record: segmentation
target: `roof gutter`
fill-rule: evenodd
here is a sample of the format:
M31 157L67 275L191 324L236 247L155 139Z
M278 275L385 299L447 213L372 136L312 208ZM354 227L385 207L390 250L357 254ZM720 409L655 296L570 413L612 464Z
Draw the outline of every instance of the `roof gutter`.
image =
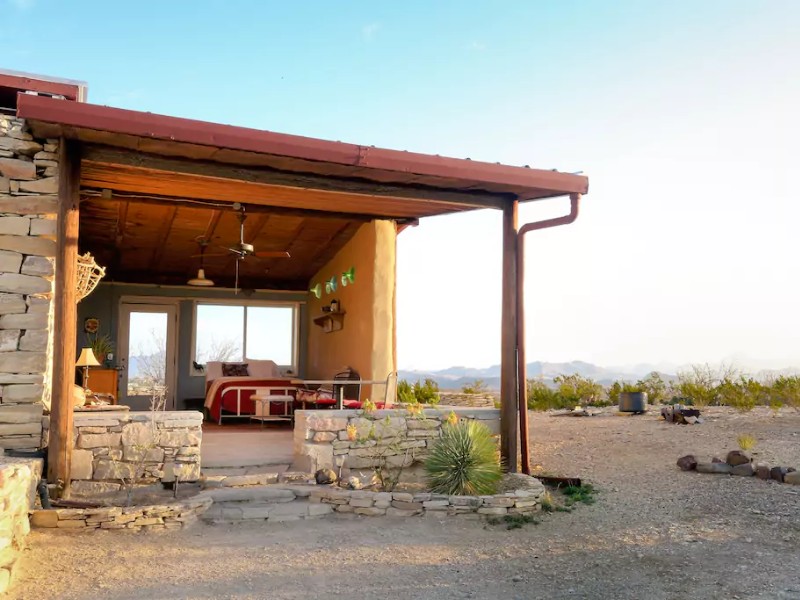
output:
M518 393L520 440L521 469L524 474L531 475L527 399L527 378L525 336L524 281L524 235L529 232L573 223L578 218L581 194L573 192L570 196L570 213L566 216L529 223L522 226L517 232L517 341Z

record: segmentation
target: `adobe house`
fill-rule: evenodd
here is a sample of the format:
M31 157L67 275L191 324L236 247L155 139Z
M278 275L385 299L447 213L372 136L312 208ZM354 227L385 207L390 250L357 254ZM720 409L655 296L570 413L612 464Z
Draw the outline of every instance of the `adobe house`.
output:
M119 399L136 408L132 339L149 326L167 356L168 407L179 411L204 394L200 348L203 333L227 322L242 355L273 352L283 370L303 378L328 378L345 364L357 369L363 378L379 380L396 370L395 273L396 237L423 217L487 208L503 211L503 314L502 455L516 456L517 372L517 208L519 202L587 192L588 179L579 175L374 148L88 104L86 84L0 70L0 448L40 448L41 416L50 406L49 481L68 480L72 448L72 396L79 350L87 344L87 334L108 335L114 345L105 365L119 373ZM77 258L88 251L105 270L105 276L91 295L77 303ZM333 298L339 301L340 323L321 316ZM325 287L354 272L354 283L326 294ZM243 241L264 257L228 254Z

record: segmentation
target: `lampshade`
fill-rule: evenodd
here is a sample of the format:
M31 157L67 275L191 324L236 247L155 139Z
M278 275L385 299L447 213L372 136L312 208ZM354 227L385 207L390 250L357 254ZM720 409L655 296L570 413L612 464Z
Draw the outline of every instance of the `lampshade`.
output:
M213 281L205 277L204 269L198 269L197 277L187 281L187 284L193 286L205 287L209 287L214 285Z
M82 349L81 353L76 362L76 367L101 366L97 359L91 347L86 347Z

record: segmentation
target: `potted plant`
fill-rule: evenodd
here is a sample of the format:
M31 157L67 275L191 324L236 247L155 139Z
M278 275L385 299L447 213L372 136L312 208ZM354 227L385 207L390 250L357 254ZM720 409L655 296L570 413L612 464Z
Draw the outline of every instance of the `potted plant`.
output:
M112 360L108 357L113 354L114 348L114 344L109 335L100 335L96 333L94 336L88 335L87 337L91 348L98 362L107 366L108 361Z

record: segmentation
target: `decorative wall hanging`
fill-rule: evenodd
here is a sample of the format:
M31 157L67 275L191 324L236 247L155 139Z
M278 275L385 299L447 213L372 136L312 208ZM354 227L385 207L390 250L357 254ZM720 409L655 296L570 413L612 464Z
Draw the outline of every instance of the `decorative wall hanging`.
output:
M345 287L350 284L354 284L355 274L355 268L353 265L349 270L342 273L341 278L341 283L343 287Z
M326 281L325 288L326 294L330 294L336 291L338 287L336 276L332 276L330 280Z
M309 291L318 299L321 298L322 292L322 288L321 284L317 283L316 285L312 287Z
M99 319L90 317L85 319L84 324L84 331L89 334L96 334L99 329L100 323Z
M96 287L99 282L105 275L105 268L98 266L93 256L88 252L77 257L76 282L77 302L78 302L90 294Z

